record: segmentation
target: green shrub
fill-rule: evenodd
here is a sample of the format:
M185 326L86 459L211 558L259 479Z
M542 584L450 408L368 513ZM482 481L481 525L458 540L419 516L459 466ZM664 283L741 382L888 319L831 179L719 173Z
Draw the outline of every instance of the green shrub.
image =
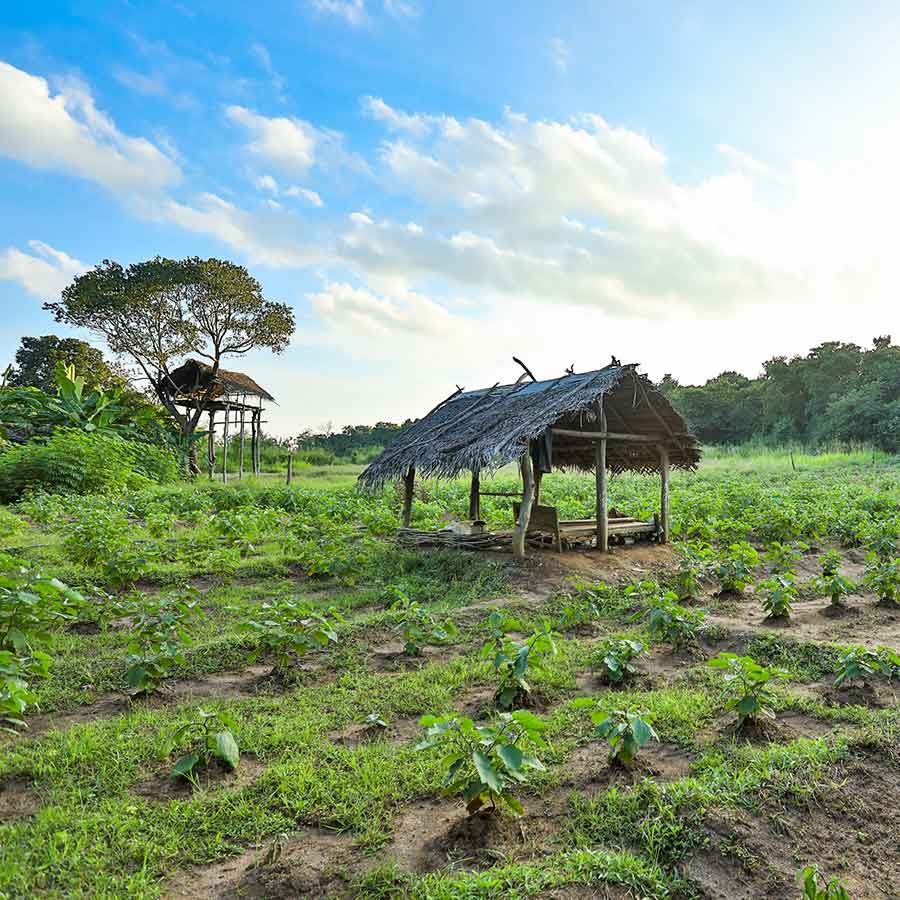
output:
M95 432L90 433L73 429L59 429L45 442L33 440L25 444L12 447L0 453L0 503L14 502L31 493L120 494L129 489L137 489L153 483L175 481L178 476L177 462L171 453L159 447L127 441L119 437Z

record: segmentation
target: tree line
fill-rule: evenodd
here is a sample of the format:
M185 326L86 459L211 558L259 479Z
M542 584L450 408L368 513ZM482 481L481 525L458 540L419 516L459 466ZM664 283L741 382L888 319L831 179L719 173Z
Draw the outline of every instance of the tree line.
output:
M900 450L900 348L887 336L876 337L871 348L865 349L853 343L830 341L813 348L805 355L773 357L764 363L761 375L753 379L729 370L700 385L682 385L670 374L665 375L659 385L702 442L709 444L738 444L752 441L780 445L794 443L809 445L864 443L892 453Z

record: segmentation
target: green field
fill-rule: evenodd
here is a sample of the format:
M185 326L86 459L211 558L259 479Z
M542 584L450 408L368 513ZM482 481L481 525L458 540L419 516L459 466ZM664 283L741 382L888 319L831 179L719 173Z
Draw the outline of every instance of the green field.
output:
M0 897L47 897L801 897L798 874L808 864L844 882L851 898L900 896L896 811L900 798L900 719L892 690L900 671L890 651L900 649L900 464L869 453L813 456L710 454L698 474L675 473L672 484L673 547L624 547L610 554L537 552L522 566L507 555L402 550L390 541L400 503L391 490L375 497L355 492L356 466L301 469L289 488L281 475L224 486L203 480L111 497L38 496L0 510L5 618L0 626L49 655L49 678L32 677L24 721L0 734ZM541 763L504 785L498 759L477 772L484 789L497 785L498 810L467 813L460 793L445 795L444 751L418 748L421 715L462 717L485 729L497 721L503 697L541 720L539 740L524 735L517 746ZM194 782L169 776L178 759L205 746L178 728L197 719L197 706L221 716L242 754L235 771L215 758L198 763ZM628 766L614 764L594 722L618 711L639 715L656 733ZM412 524L438 528L466 511L467 482L419 484ZM708 662L723 651L751 658L770 680L761 694L759 715L735 727L747 695ZM593 478L555 473L544 479L542 497L567 517L592 514ZM656 509L659 480L627 475L611 479L611 504L631 515L648 516ZM624 638L644 646L620 684L608 669ZM510 498L484 498L483 514L494 529L512 527ZM534 635L524 690L503 678L503 658L518 659ZM507 612L506 635L486 654L493 609ZM83 597L58 597L42 578L57 577ZM820 558L830 549L839 553L838 569L824 580ZM490 485L512 491L514 474L503 470ZM787 597L789 616L767 618L764 603L777 613Z

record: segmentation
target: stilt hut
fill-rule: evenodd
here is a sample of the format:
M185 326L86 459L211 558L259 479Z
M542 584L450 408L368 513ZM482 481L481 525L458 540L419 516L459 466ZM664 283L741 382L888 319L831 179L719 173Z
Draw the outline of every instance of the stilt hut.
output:
M402 526L409 527L415 476L453 478L466 471L471 473L469 519L480 519L481 474L517 461L522 477L522 494L515 508L515 523L510 541L515 555L524 556L527 535L533 530L551 531L560 550L567 538L589 533L599 550L607 551L612 539L648 533L661 542L669 540L669 475L672 467L694 470L701 456L700 445L666 397L633 365L614 363L605 368L537 382L528 370L516 383L469 391L459 389L404 432L359 477L361 487L375 488L395 479L403 480ZM596 481L596 511L590 520L559 521L555 508L540 506L541 477L554 468L592 472ZM660 475L660 511L653 523L609 516L608 475L628 471Z
M228 444L230 439L238 440L240 449L237 473L239 479L243 477L245 457L245 432L249 426L251 467L254 475L259 475L261 463L260 454L263 401L275 402L273 396L248 375L219 368L214 377L210 364L190 359L170 373L167 379L172 402L189 410L195 410L199 404L208 417L207 460L209 477L213 478L215 462L215 437L217 424L222 427L223 454L222 481L228 481ZM206 396L212 380L212 391Z

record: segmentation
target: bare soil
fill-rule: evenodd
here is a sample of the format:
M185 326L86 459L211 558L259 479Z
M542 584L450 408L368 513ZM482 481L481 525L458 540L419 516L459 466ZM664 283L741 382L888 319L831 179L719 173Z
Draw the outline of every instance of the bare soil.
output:
M166 767L161 767L151 776L132 787L134 794L162 802L190 798L195 792L220 790L224 788L239 790L255 782L264 769L264 765L251 755L243 754L237 769L232 770L215 759L210 765L195 767L193 781L186 778L173 778L170 773L174 759Z
M7 823L35 813L40 808L40 799L30 779L23 777L14 777L0 781L0 823Z
M804 805L793 803L769 809L757 816L744 811L720 811L708 817L709 846L696 852L685 866L685 873L696 882L702 897L712 900L757 900L764 898L791 900L799 895L795 874L807 864L817 863L822 870L842 879L852 900L897 900L900 881L900 825L896 813L900 799L900 770L885 757L868 756L836 768L828 784L821 785L818 798Z

